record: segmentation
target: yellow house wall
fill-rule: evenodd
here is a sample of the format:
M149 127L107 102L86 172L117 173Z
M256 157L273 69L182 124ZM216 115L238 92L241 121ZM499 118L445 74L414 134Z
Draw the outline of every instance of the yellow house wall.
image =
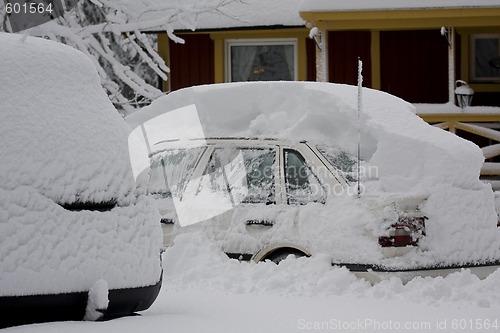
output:
M500 22L500 8L462 8L460 9L436 9L414 10L379 10L365 11L321 12L301 12L302 18L313 25L319 22L325 22L328 30L351 30L368 29L389 30L418 29L438 28L442 26L467 27L480 27L499 26Z
M169 67L170 67L169 50L169 41L168 37L166 33L158 33L158 38L157 42L158 46L158 52L160 56L165 62L165 64ZM163 81L163 91L168 92L171 90L170 87L170 82L168 79L167 81ZM167 72L167 77L169 77L169 75Z

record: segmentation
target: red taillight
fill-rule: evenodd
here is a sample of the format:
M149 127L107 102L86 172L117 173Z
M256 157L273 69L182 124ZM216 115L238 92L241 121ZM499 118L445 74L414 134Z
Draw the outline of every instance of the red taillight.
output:
M398 222L391 226L389 230L389 236L385 236L379 237L379 244L383 247L396 247L415 246L418 244L418 240L423 236L425 236L425 221L426 217L401 217Z

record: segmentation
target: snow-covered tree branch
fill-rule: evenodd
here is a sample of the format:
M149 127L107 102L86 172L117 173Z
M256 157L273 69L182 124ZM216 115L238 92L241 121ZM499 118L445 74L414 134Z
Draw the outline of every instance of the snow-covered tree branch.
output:
M186 30L195 30L198 15L216 12L221 15L227 15L224 11L224 7L233 2L242 0L167 1L163 0L80 0L75 5L75 0L64 0L68 9L73 8L62 15L44 24L32 28L24 32L29 35L43 37L69 45L81 51L91 58L101 78L101 83L108 93L110 99L124 115L164 94L158 87L158 80L167 80L168 67L155 49L156 35L147 32L165 31L171 40L180 43L185 42L174 34L174 26ZM8 23L5 6L0 6L0 31L13 32Z

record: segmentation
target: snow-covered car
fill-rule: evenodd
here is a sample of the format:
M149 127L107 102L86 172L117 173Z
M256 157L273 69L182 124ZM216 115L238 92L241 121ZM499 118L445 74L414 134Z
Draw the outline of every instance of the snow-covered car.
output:
M93 320L125 315L148 308L159 293L162 272L160 254L163 246L158 212L148 197L136 194L136 187L128 156L127 139L130 130L109 100L102 88L94 65L85 55L67 46L47 40L12 34L0 33L0 40L0 139L0 327L37 322L64 320Z
M333 265L342 265L373 281L395 274L406 279L416 275L441 275L463 267L471 267L478 275L487 274L497 267L500 256L500 236L491 187L478 180L483 158L480 149L470 142L427 124L414 114L413 106L395 97L376 90L364 89L359 104L357 87L322 83L286 82L257 82L193 87L171 93L126 119L138 141L146 142L149 168L136 170L137 179L155 197L162 218L166 245L180 232L201 231L220 246L230 257L245 260L280 260L290 254L307 256L322 253L330 256Z

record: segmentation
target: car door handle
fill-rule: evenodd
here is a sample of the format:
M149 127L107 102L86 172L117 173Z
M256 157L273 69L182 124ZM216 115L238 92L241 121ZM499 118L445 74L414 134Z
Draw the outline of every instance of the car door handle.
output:
M259 226L266 226L271 227L274 225L274 221L270 220L262 219L250 219L252 220L247 220L246 223L247 226L254 226L252 225Z

